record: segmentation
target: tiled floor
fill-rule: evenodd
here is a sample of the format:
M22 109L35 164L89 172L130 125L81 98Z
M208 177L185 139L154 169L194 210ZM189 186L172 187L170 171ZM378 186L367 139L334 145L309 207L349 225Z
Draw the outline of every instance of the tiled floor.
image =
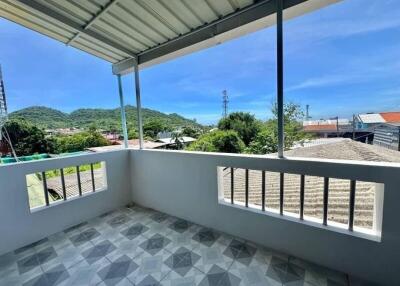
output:
M0 285L86 285L135 285L139 286L162 285L180 285L222 286L237 285L251 286L272 285L348 285L346 275L255 245L251 243L153 210L132 206L96 218L68 229L33 244L4 255L0 257Z

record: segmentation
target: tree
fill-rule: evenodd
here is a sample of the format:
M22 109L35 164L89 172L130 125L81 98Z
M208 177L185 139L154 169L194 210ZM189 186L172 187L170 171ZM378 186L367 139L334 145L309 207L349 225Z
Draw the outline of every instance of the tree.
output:
M187 126L183 128L182 132L182 136L186 136L194 138L198 138L200 134L200 131L199 130L194 128L190 126Z
M245 144L247 146L254 138L260 129L260 123L254 116L249 113L245 112L233 112L235 113L230 113L228 117L221 119L218 123L218 128L221 130L232 130L236 131L239 136Z
M173 132L171 138L171 140L173 140L175 144L176 149L179 150L183 149L184 145L183 144L183 140L182 136L180 132Z
M64 136L60 136L56 137L56 148L57 152L61 153L72 152L76 152L85 150L86 148L104 146L110 145L110 142L98 132L92 130L87 132L82 132L72 135Z
M22 119L14 119L6 122L5 127L9 135L17 156L21 156L32 155L36 153L53 153L55 148L54 141L46 137L45 132L33 125L29 123Z
M236 131L231 130L225 131L217 130L205 134L199 137L199 139L191 144L186 150L194 151L215 152L236 153L240 153L244 150L245 146L243 142L239 136Z
M145 123L143 126L143 131L145 136L155 139L156 138L158 133L166 130L167 128L163 122L157 119L155 119Z
M269 120L261 126L261 131L256 135L254 139L245 150L246 153L259 154L263 154L274 153L278 151L278 133L277 110L277 106L275 103L272 108L273 118ZM286 150L293 146L294 142L309 138L309 135L302 131L302 126L300 122L304 115L300 105L292 103L288 103L284 105L284 145Z

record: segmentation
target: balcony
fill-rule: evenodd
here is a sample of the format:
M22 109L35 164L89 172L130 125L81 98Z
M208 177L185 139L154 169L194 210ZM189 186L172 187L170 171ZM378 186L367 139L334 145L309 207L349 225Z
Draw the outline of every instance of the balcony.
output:
M237 1L218 0L218 7L211 6L209 1L103 1L104 5L76 3L72 1L49 1L5 0L0 5L1 16L110 62L118 83L125 148L120 150L4 165L0 166L0 285L341 285L369 285L364 281L385 285L399 285L400 218L400 164L284 157L283 21L321 8L338 0L283 0ZM140 69L218 44L248 33L276 25L277 71L278 157L229 154L144 150L141 113ZM134 72L140 150L129 149L121 77ZM364 202L360 204L360 194Z
M263 156L250 156L188 152L122 149L122 150L6 165L0 167L0 202L1 228L0 261L1 285L113 285L151 285L156 281L163 285L224 285L357 285L359 277L379 283L391 285L398 280L394 268L381 266L383 262L395 261L398 238L398 176L399 164L363 163L346 161L267 158ZM373 216L374 228L349 227L352 221L357 221L357 213L347 220L347 225L331 221L331 216L323 216L329 212L329 186L327 209L323 209L320 220L309 218L306 213L292 210L285 203L280 213L279 193L277 210L267 202L275 196L270 186L249 189L247 197L253 199L246 201L246 193L234 193L232 202L229 189L223 186L224 176L221 166L247 170L271 172L328 178L339 178L350 181L373 182L377 184ZM43 201L41 205L30 207L26 175L93 163L104 162L105 188L93 189L90 181L80 180L82 192L68 193L65 199ZM256 191L266 197L264 208L255 197ZM322 184L319 194L323 197L326 191ZM254 177L248 176L249 186Z

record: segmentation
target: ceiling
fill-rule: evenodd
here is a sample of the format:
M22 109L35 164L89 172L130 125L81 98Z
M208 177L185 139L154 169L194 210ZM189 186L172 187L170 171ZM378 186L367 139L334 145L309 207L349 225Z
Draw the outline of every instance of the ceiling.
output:
M120 73L129 72L132 65L132 60L137 61L141 67L158 63L171 58L216 44L275 23L276 0L131 0L0 0L0 16L62 42L108 61L114 65L114 73ZM284 0L284 8L290 10L284 14L286 18L297 16L337 1L338 0Z

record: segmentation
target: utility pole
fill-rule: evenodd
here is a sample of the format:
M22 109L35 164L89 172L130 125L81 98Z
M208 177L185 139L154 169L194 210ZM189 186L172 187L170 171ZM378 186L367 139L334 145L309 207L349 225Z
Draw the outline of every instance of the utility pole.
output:
M356 119L355 114L353 114L352 129L353 127L352 138L354 141L355 139L355 126L356 128L355 123L356 125L355 119L355 117Z
M337 137L339 137L339 118L340 117L336 116L336 121L337 133Z
M226 118L228 114L228 101L229 103L227 92L226 90L223 90L222 95L223 93L223 106L222 104L223 110L223 114L222 112L223 118Z
M309 107L310 107L308 103L306 106L306 116L305 120L308 121L310 119L309 112Z

